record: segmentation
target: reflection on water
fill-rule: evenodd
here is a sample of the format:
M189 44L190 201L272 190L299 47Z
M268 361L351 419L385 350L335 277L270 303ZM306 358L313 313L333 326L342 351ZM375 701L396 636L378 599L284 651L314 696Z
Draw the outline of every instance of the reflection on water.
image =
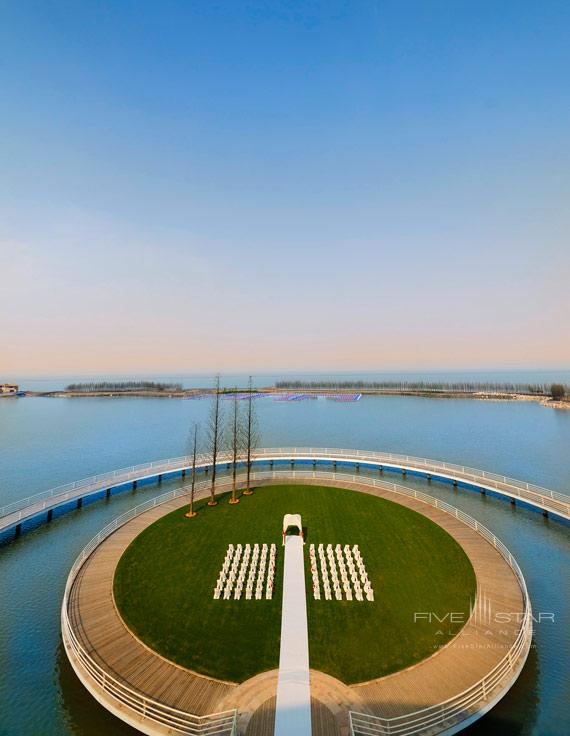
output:
M67 574L76 554L109 520L158 492L156 486L143 486L70 513L0 548L0 736L89 736L102 733L117 736L135 733L102 710L77 681L60 647L59 608ZM306 445L362 447L447 459L504 472L564 491L570 489L570 412L559 412L536 405L427 400L399 397L382 399L366 398L348 406L320 400L297 405L269 402L258 405L265 445ZM27 399L0 403L0 503L96 472L185 452L186 431L194 419L205 419L206 402L154 400L72 400ZM570 688L570 603L563 575L570 567L570 535L567 527L496 499L435 482L386 473L386 478L415 487L454 504L481 521L502 539L517 558L527 581L534 611L554 611L556 623L536 625L533 649L522 675L508 696L468 733L521 736L570 733L570 707L566 696ZM178 481L163 482L163 492L179 485Z
M539 698L536 692L535 685L538 680L538 659L535 643L531 648L524 668L515 684L505 696L485 717L463 732L471 736L525 736L536 732L536 723Z
M57 677L61 694L60 707L69 733L84 736L101 736L101 734L113 734L113 736L135 736L140 733L114 717L90 695L80 682L70 664L62 645L57 648L56 661Z

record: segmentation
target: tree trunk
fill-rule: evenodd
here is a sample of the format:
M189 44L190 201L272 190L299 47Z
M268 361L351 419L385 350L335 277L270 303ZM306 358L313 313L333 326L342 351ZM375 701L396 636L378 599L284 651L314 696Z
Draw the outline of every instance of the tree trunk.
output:
M253 493L250 487L251 467L251 461L252 447L254 435L253 428L253 407L252 384L252 379L250 375L249 382L248 413L247 428L247 455L246 478L246 488L244 491L244 495L252 495Z
M237 498L236 491L237 466L239 441L238 434L238 408L237 389L235 389L233 404L233 415L232 438L232 491L230 504L234 505L239 503L239 499Z
M217 375L215 385L211 421L210 434L212 457L212 472L210 493L211 497L208 505L212 506L217 505L217 501L215 497L215 488L217 469L217 460L219 443L220 427L220 379Z
M186 515L187 518L192 518L196 516L198 512L195 512L193 507L194 505L195 483L196 473L196 461L197 441L197 437L198 425L195 423L194 430L193 453L191 483L190 504L189 509Z

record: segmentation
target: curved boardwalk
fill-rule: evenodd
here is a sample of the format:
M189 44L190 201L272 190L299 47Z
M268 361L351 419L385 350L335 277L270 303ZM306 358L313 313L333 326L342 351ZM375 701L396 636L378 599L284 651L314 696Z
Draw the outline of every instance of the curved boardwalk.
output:
M455 464L403 455L370 451L327 448L263 448L256 451L252 463L256 465L271 463L312 463L316 466L342 464L356 466L361 464L377 468L389 468L418 474L428 478L448 480L484 492L489 491L510 499L515 503L519 501L556 518L570 521L570 498L566 495L507 477ZM54 509L76 503L80 505L82 499L95 494L110 493L112 489L146 480L160 481L163 477L185 475L189 468L189 457L179 457L126 468L95 476L44 492L12 503L0 508L0 533L14 528L18 534L24 522L44 516L49 522ZM199 457L198 468L211 468L211 461L206 457ZM231 458L220 454L219 467L226 465Z
M329 736L348 732L348 710L386 718L402 715L442 702L470 687L490 671L505 656L522 627L515 616L509 623L498 623L493 616L498 612L522 612L524 604L522 591L514 572L498 551L478 533L456 518L415 498L401 495L377 480L374 487L354 478L332 478L315 471L310 479L298 473L277 473L267 478L254 478L257 486L293 481L350 488L379 496L406 506L431 519L449 532L467 552L476 574L478 587L478 605L468 622L451 642L428 659L401 672L370 682L349 687L321 673L311 671L313 705L321 714L313 723L313 735ZM240 711L240 732L255 736L269 736L277 673L264 673L240 685L212 680L190 672L165 660L138 641L125 626L115 608L112 593L114 571L120 557L132 539L158 518L183 505L183 499L177 498L142 514L118 529L99 545L83 564L70 590L68 609L71 626L80 643L104 670L131 687L167 705L199 715L235 707ZM459 721L482 710L479 702L457 714ZM511 685L501 680L488 696L490 702ZM335 730L331 730L331 717L336 721Z

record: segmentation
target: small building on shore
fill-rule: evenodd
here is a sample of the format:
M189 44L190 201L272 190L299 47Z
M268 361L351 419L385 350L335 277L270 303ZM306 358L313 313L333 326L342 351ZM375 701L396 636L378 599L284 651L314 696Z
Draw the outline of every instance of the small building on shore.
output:
M0 394L4 395L9 394L17 394L19 390L19 385L13 384L3 383L5 384L0 384Z

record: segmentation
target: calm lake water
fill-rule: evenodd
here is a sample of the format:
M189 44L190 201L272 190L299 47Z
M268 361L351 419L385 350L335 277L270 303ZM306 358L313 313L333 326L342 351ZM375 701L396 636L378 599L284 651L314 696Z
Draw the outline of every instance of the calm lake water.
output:
M509 403L393 397L364 397L357 404L343 404L324 400L284 403L262 398L257 404L264 446L303 445L373 449L400 452L463 463L510 475L567 493L570 489L570 411L558 411L532 403ZM157 492L156 486L148 486L84 507L0 547L0 736L82 736L135 734L97 705L75 678L60 647L59 608L68 570L84 544L111 519ZM26 398L0 400L0 504L91 474L186 452L189 427L195 421L205 421L208 402L160 399L56 399ZM541 735L570 733L570 657L569 528L495 499L433 482L427 492L451 502L480 520L501 538L517 558L527 581L535 612L554 612L555 622L536 625L534 647L521 678L501 704L466 734ZM405 483L427 489L426 482L409 478ZM171 482L163 484L162 491L178 483Z

